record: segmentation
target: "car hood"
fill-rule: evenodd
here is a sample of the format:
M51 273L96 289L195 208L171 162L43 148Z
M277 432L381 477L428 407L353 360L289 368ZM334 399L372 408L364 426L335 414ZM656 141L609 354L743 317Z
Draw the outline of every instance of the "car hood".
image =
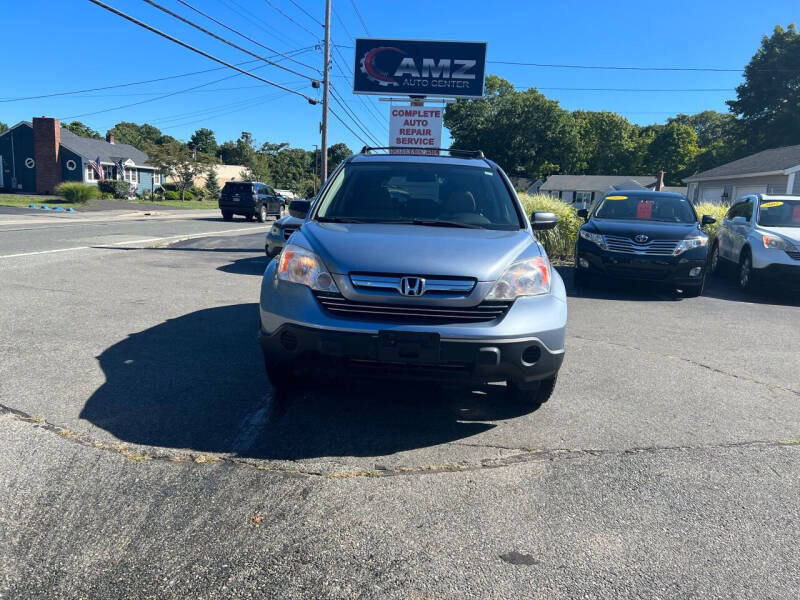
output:
M526 230L507 231L436 227L412 225L329 223L308 221L296 235L321 257L331 272L341 274L360 272L474 277L481 281L495 281L511 262L527 250L530 257L541 253L530 232Z
M281 218L275 221L275 224L281 227L289 226L296 227L300 227L303 223L303 219L299 219L290 215L286 215Z
M682 239L691 235L701 233L697 223L680 223L647 221L600 219L593 219L587 224L587 229L601 234L620 236L631 238L640 234L646 235L651 239L666 239L671 240Z
M800 244L800 227L771 227L759 226L759 230L767 234L771 234L779 236L796 244Z

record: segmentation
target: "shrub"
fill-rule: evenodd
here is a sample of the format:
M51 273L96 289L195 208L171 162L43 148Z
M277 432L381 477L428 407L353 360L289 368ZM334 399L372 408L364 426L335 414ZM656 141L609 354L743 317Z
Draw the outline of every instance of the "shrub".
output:
M180 200L180 193L176 191L172 190L165 190L163 195L165 200Z
M696 204L695 209L698 215L698 219L702 219L702 215L709 215L716 218L717 222L711 225L707 225L704 229L712 239L715 237L719 226L723 218L729 209L729 206L705 202L705 203Z
M555 213L558 217L558 224L553 230L536 231L536 236L541 242L550 258L560 257L564 258L573 256L579 228L583 225L583 220L579 218L573 208L560 200L546 195L538 194L534 195L520 194L519 197L528 216L534 211L546 211Z
M117 199L124 199L129 197L131 186L130 182L122 180L106 180L98 182L98 186L101 192L110 193Z
M89 200L100 196L100 192L96 186L83 184L78 182L64 182L57 186L55 190L56 194L63 197L70 202L83 204Z

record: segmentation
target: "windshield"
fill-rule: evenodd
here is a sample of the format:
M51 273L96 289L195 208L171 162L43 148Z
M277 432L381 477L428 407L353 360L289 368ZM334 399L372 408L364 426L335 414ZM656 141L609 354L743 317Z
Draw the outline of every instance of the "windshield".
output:
M248 194L252 193L252 184L248 183L236 182L226 182L223 188L223 193L238 194Z
M628 193L624 194L609 195L602 199L593 217L605 219L638 220L679 223L691 223L696 222L696 215L687 198L675 195L639 194Z
M800 227L800 199L796 200L762 200L759 205L758 224L767 227Z
M522 225L512 197L498 173L487 167L475 167L447 164L387 163L347 164L335 177L321 202L316 218L320 220L440 225L494 229L521 229Z

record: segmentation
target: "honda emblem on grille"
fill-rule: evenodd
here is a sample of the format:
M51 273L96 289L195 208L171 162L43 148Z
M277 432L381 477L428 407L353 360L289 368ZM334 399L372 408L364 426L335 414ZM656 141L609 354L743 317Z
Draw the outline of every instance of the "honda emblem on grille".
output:
M425 290L425 278L405 276L400 279L400 293L407 296L421 296Z
M648 236L643 234L639 234L634 237L634 241L638 242L639 243L644 243L648 241Z

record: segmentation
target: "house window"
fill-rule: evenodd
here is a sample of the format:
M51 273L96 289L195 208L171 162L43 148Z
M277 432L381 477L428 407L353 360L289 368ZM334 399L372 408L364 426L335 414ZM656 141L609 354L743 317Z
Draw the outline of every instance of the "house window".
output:
M153 183L153 184L157 184L160 185L161 183L161 174L159 173L154 172L152 177Z
M92 167L91 165L86 165L86 181L98 181L99 179L96 172L95 171Z
M111 180L116 179L116 167L109 165L103 165L102 167L104 175L104 179Z
M574 198L573 203L591 203L592 197L592 191L576 191L574 194Z
M137 169L133 168L129 168L125 170L125 174L124 179L132 183L138 183L138 173Z
M66 161L65 165L68 171L74 171L77 167L77 163L73 160L71 159Z

